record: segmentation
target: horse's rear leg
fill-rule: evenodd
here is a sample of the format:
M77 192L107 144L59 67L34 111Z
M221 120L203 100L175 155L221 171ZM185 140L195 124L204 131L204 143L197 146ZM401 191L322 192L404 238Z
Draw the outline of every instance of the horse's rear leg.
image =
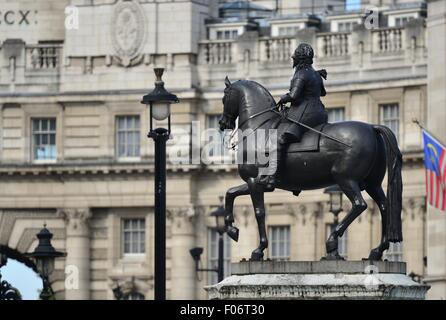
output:
M367 207L367 205L361 194L361 191L359 185L356 181L350 180L336 180L340 188L352 203L352 209L342 221L337 225L335 229L330 235L326 243L327 259L343 259L338 252L338 237L342 237L345 231L348 227Z
M387 216L386 197L384 192L381 186L373 186L371 187L367 187L366 190L367 192L377 204L381 214L381 227L382 225L381 234L381 241L378 247L372 249L369 255L368 260L381 260L382 258L383 252L389 248L389 242L387 239Z
M259 246L253 251L251 256L251 260L256 261L262 260L264 255L263 251L268 247L268 242L265 223L265 219L266 215L264 201L264 190L262 185L256 183L254 178L249 178L248 183L251 197L255 212L255 216L257 221L259 234Z
M231 188L227 191L225 199L225 222L227 229L227 233L229 237L235 241L238 241L239 236L239 232L238 228L237 228L232 225L234 221L233 207L235 198L242 195L247 195L250 193L248 184L247 183Z

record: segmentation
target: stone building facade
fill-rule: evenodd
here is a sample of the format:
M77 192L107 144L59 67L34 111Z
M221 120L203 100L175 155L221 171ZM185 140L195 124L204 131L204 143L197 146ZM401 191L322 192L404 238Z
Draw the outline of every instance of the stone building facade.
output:
M347 119L386 124L396 132L404 158L403 244L393 245L386 258L407 261L409 271L421 277L426 275L427 238L425 188L421 132L411 119L427 120L428 57L425 2L412 1L369 1L380 8L377 25L370 29L364 23L364 11L335 10L327 0L312 8L307 1L282 1L283 6L275 8L275 1L250 1L254 5L243 15L222 19L219 15L219 1L207 0L49 0L44 2L0 0L2 7L0 18L0 212L0 249L19 254L31 251L36 244L34 235L44 222L55 235L54 246L69 253L67 257L58 261L52 279L53 287L59 299L113 299L113 289L119 284L132 299L153 298L153 202L153 142L146 138L149 116L146 107L140 103L141 97L153 88L155 66L166 68L164 79L167 88L179 97L180 102L172 107L173 130L168 152L191 153L192 121L200 121L201 129L215 127L217 116L222 113L223 78L256 80L278 97L287 90L292 73L290 55L299 42L312 43L317 55L316 66L328 69L327 96L323 99L332 121ZM177 164L169 162L167 184L168 227L167 254L168 299L206 299L203 287L216 279L210 275L197 274L188 249L198 246L205 248L201 262L208 267L215 262L216 239L210 212L216 208L227 189L240 183L235 164L201 163ZM321 190L303 192L298 198L281 190L266 196L270 247L267 258L297 260L319 260L324 254L325 242L333 217L328 211L328 196ZM380 240L380 217L376 205L367 197L368 209L352 225L341 242L342 253L350 260L362 259ZM257 244L257 227L249 197L242 197L236 200L235 215L240 232L239 243L226 243L227 262L248 258ZM266 7L266 18L256 19L253 15L260 6ZM76 287L67 286L64 279L76 275ZM349 206L344 200L343 217Z

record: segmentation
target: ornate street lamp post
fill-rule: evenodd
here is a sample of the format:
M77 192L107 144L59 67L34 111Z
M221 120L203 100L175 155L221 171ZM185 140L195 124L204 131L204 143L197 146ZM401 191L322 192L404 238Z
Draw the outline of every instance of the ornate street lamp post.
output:
M224 241L223 236L225 232L226 228L225 223L225 210L223 206L221 204L216 210L211 213L211 216L214 216L216 219L216 229L219 235L218 246L218 282L222 281L224 277Z
M34 259L37 269L37 270L41 277L43 282L43 288L40 297L43 300L50 300L53 294L49 280L49 276L51 275L54 270L55 258L60 257L66 256L66 253L57 251L55 249L52 245L51 242L53 235L46 227L44 224L44 228L36 235L39 241L37 246L33 252L26 255Z
M199 268L200 257L203 251L203 248L199 247L194 248L189 251L196 264L196 272L217 272L218 276L218 282L221 282L224 278L224 240L223 236L226 231L225 220L225 211L222 203L217 209L210 213L210 216L215 217L216 221L215 228L219 235L218 246L218 263L217 268L213 268L209 269L205 268Z
M166 296L166 272L165 268L166 260L166 167L166 142L169 138L171 130L170 104L179 102L177 96L170 93L164 88L164 84L162 77L164 70L163 68L155 68L154 71L156 76L155 87L153 91L143 97L141 102L149 107L150 117L150 130L147 136L155 141L155 268L154 272L155 276L155 281L154 290L155 300L165 300ZM160 121L167 119L168 119L168 129L162 128L153 129L153 119Z
M334 221L333 226L335 229L339 222L339 221L338 217L339 213L343 211L342 206L343 197L343 193L341 189L340 189L338 185L334 185L324 189L324 193L325 193L329 194L330 198L330 211L334 216Z

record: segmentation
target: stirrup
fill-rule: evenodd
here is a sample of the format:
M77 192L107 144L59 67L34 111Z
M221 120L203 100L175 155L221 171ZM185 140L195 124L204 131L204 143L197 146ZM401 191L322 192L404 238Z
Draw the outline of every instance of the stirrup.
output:
M277 182L277 180L275 176L273 175L266 175L259 177L256 182L260 184L264 185L268 188L270 188L274 189Z

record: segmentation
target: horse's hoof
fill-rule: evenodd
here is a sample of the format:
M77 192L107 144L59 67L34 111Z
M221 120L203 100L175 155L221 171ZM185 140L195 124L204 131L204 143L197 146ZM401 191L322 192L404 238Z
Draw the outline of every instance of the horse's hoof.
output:
M293 190L293 195L297 197L297 195L298 197L301 192L301 190L295 190L294 192Z
M368 260L373 261L381 261L382 259L382 253L378 250L375 249L371 250L371 251L369 255Z
M252 252L250 261L261 261L263 260L263 256L264 256L263 252L259 252L253 251L255 252Z
M331 253L336 251L337 253L338 245L338 241L336 240L328 240L326 243L326 250L327 254Z
M228 226L227 229L227 233L230 238L236 242L238 242L239 236L239 229L236 227L232 226Z
M327 253L327 255L326 256L321 258L321 260L345 260L345 258L339 255L339 254L336 250L336 252Z

